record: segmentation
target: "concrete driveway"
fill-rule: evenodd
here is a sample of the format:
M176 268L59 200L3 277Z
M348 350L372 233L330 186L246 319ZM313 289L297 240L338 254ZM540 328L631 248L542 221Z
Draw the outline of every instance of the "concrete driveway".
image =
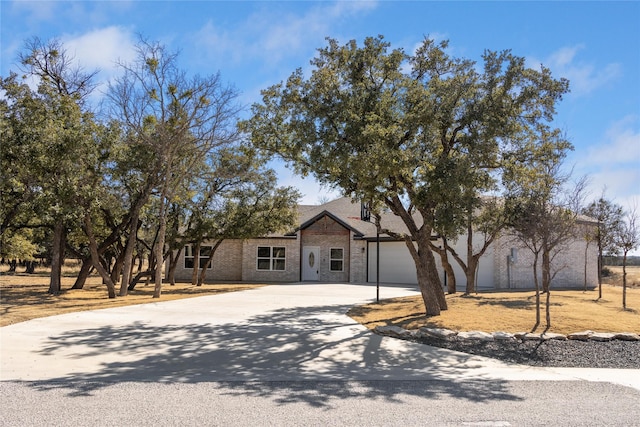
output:
M508 365L489 359L375 335L343 314L353 305L373 301L376 287L332 284L275 285L243 292L64 315L35 320L0 328L0 426L204 426L419 426L430 425L445 426L638 425L640 402L640 374L632 370L545 369ZM385 286L381 288L381 299L416 294L414 288Z
M632 370L541 368L508 365L498 361L376 335L346 316L345 312L354 305L373 301L376 287L345 284L283 284L227 294L68 314L33 320L0 328L0 381L73 381L78 383L144 381L167 383L184 383L220 381L409 380L451 380L557 381L572 380L601 381L640 389L640 375ZM416 294L415 287L383 286L380 293L382 299Z

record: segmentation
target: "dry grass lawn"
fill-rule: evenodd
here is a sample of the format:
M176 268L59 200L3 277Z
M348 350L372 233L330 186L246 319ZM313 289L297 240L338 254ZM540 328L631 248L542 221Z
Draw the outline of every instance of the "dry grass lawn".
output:
M607 269L611 271L612 275L608 277L603 277L603 283L605 283L617 286L622 286L622 266L608 266ZM640 287L640 266L632 266L627 268L627 285L630 287Z
M163 284L161 299L152 299L154 286L141 283L125 297L119 297L109 300L106 288L98 277L93 276L88 279L83 289L79 290L70 290L76 278L68 272L62 279L62 292L58 295L47 294L49 279L45 272L34 275L8 275L4 274L0 275L0 327L32 319L66 313L164 301L237 291L263 286L259 284L208 284L198 287L185 283L178 283L174 286Z
M379 304L369 304L352 309L349 313L351 317L371 329L379 325L395 325L410 329L416 329L421 327L446 328L461 331L479 330L483 331L530 332L535 324L535 292L531 291L511 292L490 292L467 296L456 294L447 296L449 309L436 317L426 317L421 297L408 297L383 301ZM614 285L603 285L603 299L598 299L598 290L574 290L560 291L552 290L550 297L551 307L551 327L549 331L564 334L587 330L599 332L631 332L640 333L640 267L629 268L627 279L629 283L636 283L627 289L627 310L622 310L622 287ZM541 332L545 329L544 299L546 295L541 295L542 321L537 331ZM615 274L608 281L617 283ZM617 267L611 268L617 274Z
M75 278L73 267L66 271L63 280L63 292L58 295L47 295L48 276L46 271L39 271L34 275L0 275L0 327L31 319L65 313L163 301L248 289L265 285L255 284L220 284L197 287L183 283L172 286L165 284L160 300L152 298L153 286L140 284L126 297L108 299L106 289L98 277L90 277L83 290L70 290ZM370 328L384 324L399 325L409 329L425 326L449 328L462 331L473 330L518 332L530 331L535 322L535 300L534 291L520 292L482 293L466 297L459 294L448 296L449 310L437 317L426 318L420 297L401 298L353 308L349 313L353 318ZM622 310L622 289L616 285L620 279L618 268L612 267L614 275L606 279L613 285L603 285L603 299L598 299L598 290L582 291L551 291L551 306L552 332L565 333L587 330L606 332L640 332L640 267L630 268L628 273L627 310ZM544 328L544 319L539 331Z

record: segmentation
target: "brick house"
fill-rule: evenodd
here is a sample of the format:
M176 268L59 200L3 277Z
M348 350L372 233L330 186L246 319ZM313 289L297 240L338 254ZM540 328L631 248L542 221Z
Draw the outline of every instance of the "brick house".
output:
M415 266L404 241L396 241L383 233L378 240L375 224L361 220L360 204L348 198L342 198L320 205L299 205L299 226L288 233L244 240L224 240L216 251L207 275L207 282L230 281L255 282L316 282L369 283L417 283ZM531 288L533 284L531 253L506 234L489 248L480 261L477 279L479 289ZM597 249L594 243L588 244L583 238L574 238L557 262L558 271L553 287L584 287L585 281L588 287L597 286ZM181 253L175 273L176 280L188 282L191 278L194 256L188 245ZM391 214L384 214L381 219L383 227L399 231L404 229L403 221ZM466 279L461 269L451 257L459 289L464 289ZM463 235L457 242L451 243L459 253L466 253L466 239ZM211 247L204 244L201 249L200 263L205 262ZM584 219L581 226L594 227L595 223ZM380 270L376 268L378 246L380 250ZM441 280L446 284L444 271L440 268Z

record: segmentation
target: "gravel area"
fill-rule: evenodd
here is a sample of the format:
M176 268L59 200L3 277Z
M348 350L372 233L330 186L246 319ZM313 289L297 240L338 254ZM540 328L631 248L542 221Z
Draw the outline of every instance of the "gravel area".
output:
M429 345L497 359L507 362L535 366L558 367L603 368L640 369L640 341L631 341L615 340L602 342L594 341L562 340L532 341L508 340L499 340L487 342L476 340L443 339L431 338L415 338L414 341Z

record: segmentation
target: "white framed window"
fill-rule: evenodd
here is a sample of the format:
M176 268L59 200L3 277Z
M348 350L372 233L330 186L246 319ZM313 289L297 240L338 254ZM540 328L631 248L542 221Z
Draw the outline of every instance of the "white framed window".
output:
M344 261L344 248L330 248L330 271L335 271L339 272L343 271Z
M257 270L274 271L285 271L285 256L286 252L285 247L281 247L259 246L257 249Z
M195 259L192 246L187 244L184 249L184 269L192 269L194 266L194 259ZM205 265L210 255L212 250L212 246L204 245L200 247L199 256L199 268L203 268Z

